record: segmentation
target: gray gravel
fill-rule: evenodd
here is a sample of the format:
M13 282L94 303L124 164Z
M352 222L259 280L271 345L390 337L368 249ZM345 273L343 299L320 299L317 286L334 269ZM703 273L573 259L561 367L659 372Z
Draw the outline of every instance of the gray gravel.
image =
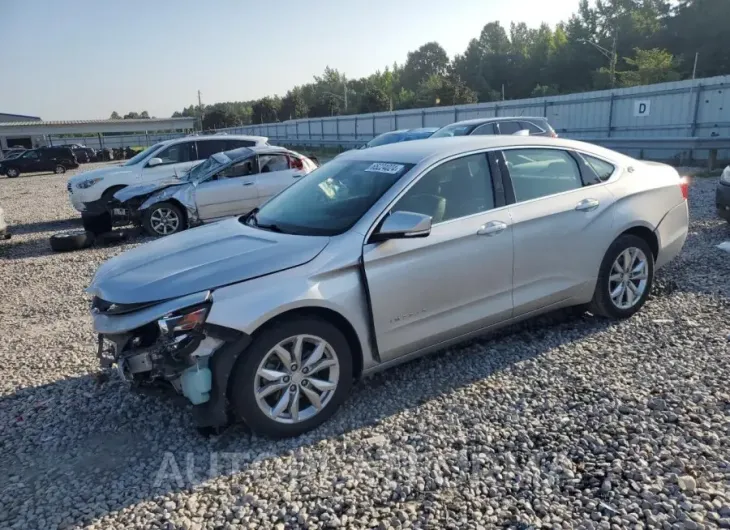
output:
M294 440L274 442L252 436L240 425L216 437L202 438L192 428L188 407L168 398L132 394L115 378L97 371L94 340L83 291L98 264L133 244L95 248L67 254L51 254L46 238L56 230L77 227L77 217L67 202L64 177L45 175L0 181L0 201L16 235L10 242L0 242L0 292L0 528L276 528L520 528L671 529L730 528L730 419L729 334L730 258L715 246L730 236L730 226L714 218L714 179L698 179L691 188L692 230L682 256L658 275L654 294L642 312L626 322L612 323L584 316L553 315L397 368L359 384L340 412L319 430Z

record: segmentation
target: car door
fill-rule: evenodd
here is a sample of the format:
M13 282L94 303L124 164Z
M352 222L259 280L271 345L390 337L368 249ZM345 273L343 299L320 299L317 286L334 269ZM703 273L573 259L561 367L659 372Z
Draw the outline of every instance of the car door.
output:
M42 157L38 150L31 150L22 155L16 162L16 167L18 167L21 172L33 172L42 171L43 169Z
M256 207L258 200L258 195L256 189L256 164L255 155L251 157L232 165L218 173L210 179L198 185L195 190L195 201L198 209L198 213L202 220L206 221L218 218L246 213Z
M566 301L588 290L592 293L601 260L613 237L611 233L613 196L589 169L578 155L562 149L540 148L517 148L502 151L505 173L510 178L506 186L513 195L514 204L509 207L514 240L514 303L516 316Z
M275 153L271 154L260 154L258 157L259 170L256 184L258 195L258 204L262 204L267 200L292 184L299 178L304 175L303 171L294 167L289 158L285 153Z
M145 165L140 173L138 173L138 178L145 182L160 180L182 175L190 169L195 164L198 159L195 141L185 141L172 144L164 148L152 157L162 159L162 163L154 166L149 166L149 161L145 162Z
M376 338L381 361L386 361L484 328L512 317L512 235L509 214L501 194L495 194L487 153L481 153L446 161L421 176L394 205L390 211L410 211L432 216L432 231L426 238L389 240L381 243L367 243L362 252L371 304Z

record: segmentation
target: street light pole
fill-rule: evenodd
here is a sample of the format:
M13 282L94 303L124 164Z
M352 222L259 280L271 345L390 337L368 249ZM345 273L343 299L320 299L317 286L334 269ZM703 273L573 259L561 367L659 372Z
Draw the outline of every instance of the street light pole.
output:
M609 50L596 43L586 39L580 39L580 42L589 44L595 48L610 61L609 66L610 66L611 88L614 88L617 60L617 37L615 31L614 33L612 43L612 50Z

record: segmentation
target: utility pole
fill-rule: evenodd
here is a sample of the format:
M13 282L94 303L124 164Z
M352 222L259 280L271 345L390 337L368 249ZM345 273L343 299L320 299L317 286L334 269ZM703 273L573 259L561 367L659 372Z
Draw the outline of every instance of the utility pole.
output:
M693 81L696 77L697 66L698 64L699 52L696 52L694 62L692 77Z
M609 66L610 66L609 70L611 79L611 88L614 88L615 84L615 78L617 62L617 35L614 30L611 51L608 50L600 45L586 39L580 39L578 42L589 44L595 48L610 61Z
M348 105L348 96L347 81L346 77L343 76L344 94L344 110L347 111Z
M199 107L198 107L200 114L200 129L202 132L203 128L203 122L202 124L203 117L203 113L204 115L201 97L201 91L199 90L197 91L198 99Z

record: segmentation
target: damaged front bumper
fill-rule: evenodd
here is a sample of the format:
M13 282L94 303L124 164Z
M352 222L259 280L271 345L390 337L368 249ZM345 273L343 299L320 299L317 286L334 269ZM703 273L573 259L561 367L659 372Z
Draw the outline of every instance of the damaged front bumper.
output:
M204 323L213 300L208 291L174 300L150 304L113 304L95 297L92 307L95 329L98 334L98 354L101 366L105 368L115 367L123 379L135 386L145 386L158 383L168 384L192 403L196 422L199 427L222 427L229 423L226 393L229 377L238 356L250 344L250 337L240 331Z

